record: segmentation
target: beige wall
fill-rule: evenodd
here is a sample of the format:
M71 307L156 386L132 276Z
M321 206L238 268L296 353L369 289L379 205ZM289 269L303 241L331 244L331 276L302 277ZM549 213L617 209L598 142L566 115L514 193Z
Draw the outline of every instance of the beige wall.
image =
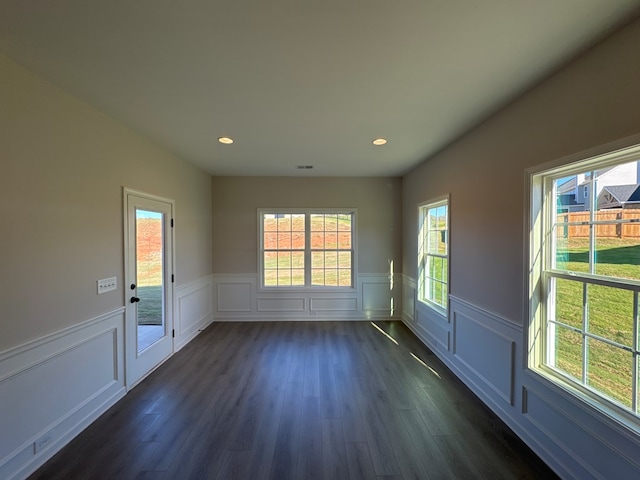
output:
M211 189L210 176L171 155L110 118L23 69L5 57L0 56L0 217L3 223L0 233L0 351L88 319L123 305L123 221L122 190L123 186L174 199L176 203L176 272L178 285L211 274ZM98 296L96 292L96 279L118 276L119 290Z
M404 177L403 182L403 255L403 272L415 279L416 273L416 207L418 203L447 193L451 193L451 264L450 293L455 296L519 323L523 321L525 269L523 258L524 190L525 169L640 132L640 21L636 21L596 47Z
M389 261L394 260L395 271L400 271L401 245L401 180L397 178L321 178L277 177L212 177L213 214L213 273L257 273L257 208L357 208L358 268L360 273L384 273L389 271Z

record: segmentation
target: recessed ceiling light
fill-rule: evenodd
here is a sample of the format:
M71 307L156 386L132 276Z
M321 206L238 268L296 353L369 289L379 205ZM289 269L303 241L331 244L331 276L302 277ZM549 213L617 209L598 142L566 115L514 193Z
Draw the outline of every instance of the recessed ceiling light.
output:
M372 141L373 145L377 146L381 146L386 144L387 142L388 141L384 138L377 138Z
M223 136L218 138L218 142L222 144L228 145L233 143L234 141L232 138Z

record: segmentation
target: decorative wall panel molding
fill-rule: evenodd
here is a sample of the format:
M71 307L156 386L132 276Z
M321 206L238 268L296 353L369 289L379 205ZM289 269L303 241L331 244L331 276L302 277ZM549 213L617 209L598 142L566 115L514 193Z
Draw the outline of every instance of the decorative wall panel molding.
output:
M393 301L394 299L390 292L390 284L388 280L385 282L362 282L362 303L364 311L375 312L383 312L387 313L394 309Z
M124 375L124 307L0 354L0 396L3 400L0 418L0 479L20 479L26 477L111 406L125 394Z
M306 311L306 298L257 298L257 312L302 312Z
M457 369L466 379L468 383L473 383L485 398L491 398L492 402L499 404L503 402L511 406L515 406L515 368L521 368L524 359L516 353L521 351L523 336L522 328L510 321L455 297L450 295L450 313L453 343L452 354Z
M417 287L416 282L410 277L403 274L401 283L402 287L402 317L404 321L414 322L415 320L416 297Z
M316 320L378 320L399 319L401 315L401 300L398 295L401 291L400 276L396 276L397 280L394 285L387 272L383 274L358 274L356 288L346 289L326 288L259 288L259 276L255 274L213 274L214 308L214 317L216 321L247 321L278 320L293 321Z
M213 320L213 280L210 275L201 279L181 285L176 288L176 299L175 303L176 307L175 324L176 335L175 339L174 350L177 351L181 349L201 331L207 327Z
M120 308L25 344L0 353L0 398L3 402L0 417L0 478L10 480L26 478L98 417L125 395L124 368L124 334L125 308ZM212 296L212 276L207 277L176 287L174 325L176 332L174 350L180 349L213 320Z
M217 283L217 301L216 303L218 312L240 313L253 312L252 298L252 294L255 289L255 283L249 282L230 282L226 283Z
M356 298L310 298L310 308L311 312L354 312L358 310L358 302Z
M423 338L431 348L433 348L444 351L449 351L450 347L450 337L451 333L448 324L445 320L441 319L439 315L420 302L417 302L415 328L420 331Z
M524 328L516 322L450 295L450 323L429 314L429 308L416 301L416 322L406 321L407 315L402 315L406 325L492 410L562 478L598 479L615 478L640 478L640 434L608 416L602 414L589 404L526 368ZM440 348L444 338L443 329L451 336L451 350ZM597 452L597 455L582 456L580 452Z
M552 438L556 447L550 454L557 456L575 478L637 478L640 470L640 464L637 455L637 441L626 445L634 447L624 452L617 446L618 442L612 442L602 434L606 432L601 423L592 425L588 415L583 419L584 411L578 410L567 410L568 405L561 401L557 402L550 396L535 389L525 388L524 393L526 401L526 418L536 429L547 437ZM584 462L577 452L597 452L596 458L590 458L588 463ZM611 476L614 471L615 475Z
M465 313L458 311L452 312L453 320L453 346L452 353L465 368L488 388L509 404L513 405L513 393L515 342L483 324L476 321ZM482 349L478 349L478 345L482 345Z

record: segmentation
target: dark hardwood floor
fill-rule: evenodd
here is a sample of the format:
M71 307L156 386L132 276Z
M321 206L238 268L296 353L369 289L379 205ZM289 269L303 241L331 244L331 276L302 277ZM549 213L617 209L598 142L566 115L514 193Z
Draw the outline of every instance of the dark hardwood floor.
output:
M134 389L29 478L36 479L205 479L365 479L551 479L556 477L514 434L473 396L403 324L395 322L280 322L213 324Z

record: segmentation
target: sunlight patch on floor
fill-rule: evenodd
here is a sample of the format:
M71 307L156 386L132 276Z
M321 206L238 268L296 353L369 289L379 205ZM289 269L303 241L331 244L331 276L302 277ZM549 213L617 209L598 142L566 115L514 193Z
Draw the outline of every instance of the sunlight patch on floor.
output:
M441 379L440 375L434 369L429 366L423 361L413 353L410 353L411 356L416 360L423 366L440 379Z
M397 345L399 345L397 341L378 326L375 323L371 322L369 323L374 327L381 333L394 343Z

